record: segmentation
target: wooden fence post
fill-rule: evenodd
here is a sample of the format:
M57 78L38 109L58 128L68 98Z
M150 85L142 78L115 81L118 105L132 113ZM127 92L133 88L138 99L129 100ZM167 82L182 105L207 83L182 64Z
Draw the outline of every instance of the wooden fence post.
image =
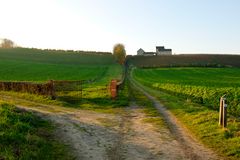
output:
M220 103L219 114L219 125L223 127L224 128L228 127L227 126L227 110L226 97L225 99L223 95L220 99Z
M226 128L227 126L227 107L226 100L224 97L223 102L223 127Z
M219 115L219 125L222 126L223 118L223 97L220 98L220 102Z

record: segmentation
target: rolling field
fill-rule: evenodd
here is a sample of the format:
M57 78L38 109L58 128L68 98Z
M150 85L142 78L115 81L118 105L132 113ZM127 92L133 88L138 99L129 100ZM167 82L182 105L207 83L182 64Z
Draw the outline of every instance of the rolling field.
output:
M116 64L113 56L109 54L81 53L57 51L46 51L34 49L24 49L19 48L15 49L0 49L0 81L45 81L53 79L54 80L79 80L96 79L100 79L104 77L104 81L106 82L113 78L118 78L121 74L121 69L120 65Z
M219 98L225 94L229 105L229 111L232 115L239 116L240 114L240 69L236 68L163 68L159 69L135 69L133 73L134 78L140 82L152 88L164 91L168 93L182 97L204 105L215 110L218 110L219 104Z

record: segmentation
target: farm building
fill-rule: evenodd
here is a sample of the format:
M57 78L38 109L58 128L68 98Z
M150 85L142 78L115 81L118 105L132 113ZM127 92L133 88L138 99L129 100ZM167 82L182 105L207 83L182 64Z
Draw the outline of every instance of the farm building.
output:
M165 49L165 47L163 46L157 46L156 49L156 55L172 55L172 49Z
M137 51L137 55L144 55L145 51L141 48Z
M137 51L137 55L147 56L162 55L172 55L172 49L165 49L165 47L163 46L156 46L156 52L146 52L141 48Z

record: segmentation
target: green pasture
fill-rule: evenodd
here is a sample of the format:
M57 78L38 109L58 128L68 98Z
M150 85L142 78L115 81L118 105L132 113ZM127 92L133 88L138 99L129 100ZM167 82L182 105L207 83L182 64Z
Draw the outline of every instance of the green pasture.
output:
M75 52L71 51L67 52L61 51L49 51L33 49L27 49L17 48L15 49L0 49L0 81L37 81L58 80L79 80L98 79L99 81L107 83L110 79L117 78L121 78L121 73L122 71L121 66L116 63L113 56L111 54L103 53L95 53Z

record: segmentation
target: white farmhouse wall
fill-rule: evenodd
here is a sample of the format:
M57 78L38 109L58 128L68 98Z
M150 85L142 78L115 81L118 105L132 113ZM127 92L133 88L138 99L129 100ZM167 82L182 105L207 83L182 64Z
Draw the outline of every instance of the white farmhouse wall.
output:
M172 55L172 51L157 51L157 55Z

